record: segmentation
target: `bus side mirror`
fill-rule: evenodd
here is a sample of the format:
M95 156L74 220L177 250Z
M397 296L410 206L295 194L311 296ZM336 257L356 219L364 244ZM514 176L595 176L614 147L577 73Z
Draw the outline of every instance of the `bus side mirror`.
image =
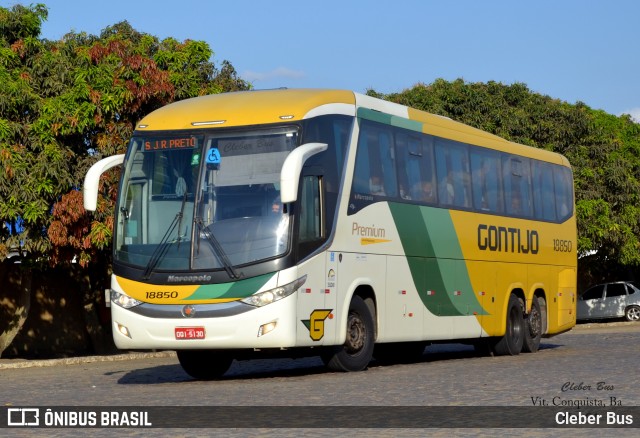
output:
M297 195L300 176L303 166L308 158L316 154L324 151L328 148L328 144L324 143L307 143L296 148L287 156L282 167L280 179L280 196L282 204L293 202L297 200Z
M90 168L85 177L83 189L84 207L86 211L95 211L97 207L97 199L100 176L108 170L123 163L125 155L123 153L105 158L97 162Z

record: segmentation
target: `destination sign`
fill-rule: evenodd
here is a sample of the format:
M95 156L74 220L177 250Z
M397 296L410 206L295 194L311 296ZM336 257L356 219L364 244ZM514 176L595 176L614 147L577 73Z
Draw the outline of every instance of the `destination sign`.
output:
M145 141L144 147L146 151L162 150L173 149L184 149L193 148L197 146L198 141L196 137L184 137L182 138L177 138L155 139Z

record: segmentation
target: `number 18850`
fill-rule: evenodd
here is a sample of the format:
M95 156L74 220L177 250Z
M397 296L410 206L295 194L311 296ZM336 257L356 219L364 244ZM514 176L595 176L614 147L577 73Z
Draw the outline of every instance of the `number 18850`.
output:
M559 252L571 252L572 250L572 240L554 239L553 242L553 247L554 251Z

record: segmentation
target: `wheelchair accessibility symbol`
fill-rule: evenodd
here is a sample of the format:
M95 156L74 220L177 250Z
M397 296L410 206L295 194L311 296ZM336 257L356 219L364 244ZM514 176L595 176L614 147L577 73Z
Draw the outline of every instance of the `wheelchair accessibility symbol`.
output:
M220 154L218 149L216 148L211 148L208 153L206 159L206 163L209 164L220 164L221 160Z

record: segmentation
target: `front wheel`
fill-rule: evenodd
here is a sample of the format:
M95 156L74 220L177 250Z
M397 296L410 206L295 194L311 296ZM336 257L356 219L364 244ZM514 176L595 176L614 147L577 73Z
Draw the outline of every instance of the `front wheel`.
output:
M233 362L233 358L228 352L221 350L177 350L176 353L181 366L187 374L198 380L212 380L221 377L229 368Z
M327 367L335 371L360 371L366 368L371 360L373 355L374 343L374 322L372 314L364 300L358 296L354 296L349 307L349 311L347 321L347 331L345 343L338 347L333 347L326 353L322 355L322 359Z
M506 331L503 337L499 338L494 347L494 351L496 355L518 355L522 350L524 339L524 324L522 306L520 301L513 293L509 298L507 309L506 322Z
M636 321L640 320L640 307L638 306L629 306L625 311L625 318L629 321Z

